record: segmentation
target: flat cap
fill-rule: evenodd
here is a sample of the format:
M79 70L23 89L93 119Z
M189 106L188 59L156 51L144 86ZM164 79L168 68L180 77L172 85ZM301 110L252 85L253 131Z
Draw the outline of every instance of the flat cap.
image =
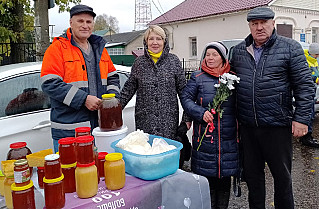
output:
M248 22L252 20L262 19L264 20L273 19L275 15L275 14L270 8L262 7L258 7L249 11L247 15L247 20Z
M94 19L94 17L97 15L92 11L94 10L90 7L86 5L80 5L82 4L74 6L73 6L70 11L70 16L72 19L72 16L78 14L82 13L86 13L92 15Z

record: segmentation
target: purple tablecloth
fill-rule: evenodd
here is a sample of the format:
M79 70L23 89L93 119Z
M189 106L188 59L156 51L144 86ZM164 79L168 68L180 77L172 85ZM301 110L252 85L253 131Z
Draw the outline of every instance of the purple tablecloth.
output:
M107 190L104 181L100 181L97 195L91 198L81 199L77 197L76 193L66 193L66 203L64 208L69 209L73 208L80 209L151 209L181 209L185 208L192 209L210 209L210 195L208 182L206 178L198 175L178 170L176 173L154 181L145 181L129 175L126 176L126 180L125 187L119 190L113 191ZM44 204L43 191L42 189L36 188L35 193L37 208L43 208ZM33 176L34 185L37 187L36 177Z

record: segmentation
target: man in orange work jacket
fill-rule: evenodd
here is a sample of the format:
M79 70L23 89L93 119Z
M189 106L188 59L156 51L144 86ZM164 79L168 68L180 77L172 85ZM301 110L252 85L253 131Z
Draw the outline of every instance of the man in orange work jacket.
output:
M119 95L119 77L107 51L104 47L106 42L103 38L92 34L95 14L92 8L85 5L76 5L70 9L70 27L62 36L54 38L53 42L47 50L44 55L41 73L42 90L49 95L51 102L51 128L54 147L55 152L58 151L58 140L65 137L74 137L75 133L75 128L84 126L94 128L98 126L98 115L97 111L102 93L115 93L117 98Z

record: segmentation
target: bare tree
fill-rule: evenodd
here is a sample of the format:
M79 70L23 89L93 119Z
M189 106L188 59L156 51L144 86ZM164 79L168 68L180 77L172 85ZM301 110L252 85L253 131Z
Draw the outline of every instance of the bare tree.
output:
M94 32L95 31L108 29L109 31L110 29L117 33L119 32L119 25L118 27L119 22L116 17L105 15L107 14L102 14L104 15L98 15L95 20Z

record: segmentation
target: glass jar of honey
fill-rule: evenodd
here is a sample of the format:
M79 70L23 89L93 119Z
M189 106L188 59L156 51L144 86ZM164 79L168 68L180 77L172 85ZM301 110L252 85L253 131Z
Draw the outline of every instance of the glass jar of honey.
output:
M76 162L75 145L75 138L73 137L65 137L67 138L62 138L58 140L59 146L59 150L60 160L61 164L72 164Z
M19 186L14 183L11 185L12 195L13 208L17 208L18 209L23 208L30 209L34 209L36 208L35 203L34 188L32 180L30 180L28 184L23 186Z
M14 176L9 176L7 177L6 175L4 182L4 194L6 206L9 209L13 209L12 197L11 190L11 186L14 182Z
M105 152L99 152L98 155L98 164L99 170L98 168L99 176L100 178L104 178L105 174L104 176L104 168L105 156L109 153Z
M112 190L117 190L123 188L125 184L125 163L123 159L122 160L123 157L121 153L110 153L105 156L104 171L105 178L105 182L107 189Z
M65 204L65 197L64 184L63 182L64 176L62 172L59 155L57 154L51 154L46 156L45 155L44 172L44 176L43 181L44 185L44 189L45 205L46 209L56 209L63 208Z
M53 179L46 179L45 177L43 178L44 186L45 207L47 209L59 209L64 207L65 203L65 199L64 184L63 180L64 178L63 173L59 178Z
M14 162L14 174L15 186L18 187L22 187L28 185L30 182L30 172L28 162L26 159L20 159Z
M61 166L60 161L59 155L57 154L52 154L45 156L44 171L46 180L47 179L54 179L59 178L62 174Z
M72 164L61 164L62 170L62 172L64 176L64 189L65 193L72 193L76 191L75 174L76 164L77 164L76 162Z
M115 99L115 94L103 94L102 97L102 101L99 107L98 112L99 126L102 132L103 131L110 131L117 130L121 128L123 124L122 117L122 108L120 103L118 99L116 97Z
M4 183L5 177L0 169L0 195L3 196L4 196Z
M75 171L76 187L76 191L79 198L88 198L93 196L97 194L98 188L98 178L97 169L95 165L95 161L92 162L88 164L82 164L78 163Z
M26 155L31 154L32 154L31 150L27 147L27 143L25 142L18 142L10 144L10 149L8 153L7 154L7 160L11 160L26 159Z
M91 135L91 128L89 127L79 127L75 129L75 137L84 136Z
M93 143L94 137L92 136L80 136L76 138L76 161L81 164L88 164L93 162L94 160L93 155L94 157L93 147Z
M43 185L44 171L44 167L37 167L38 182L39 188L42 189L43 189Z

